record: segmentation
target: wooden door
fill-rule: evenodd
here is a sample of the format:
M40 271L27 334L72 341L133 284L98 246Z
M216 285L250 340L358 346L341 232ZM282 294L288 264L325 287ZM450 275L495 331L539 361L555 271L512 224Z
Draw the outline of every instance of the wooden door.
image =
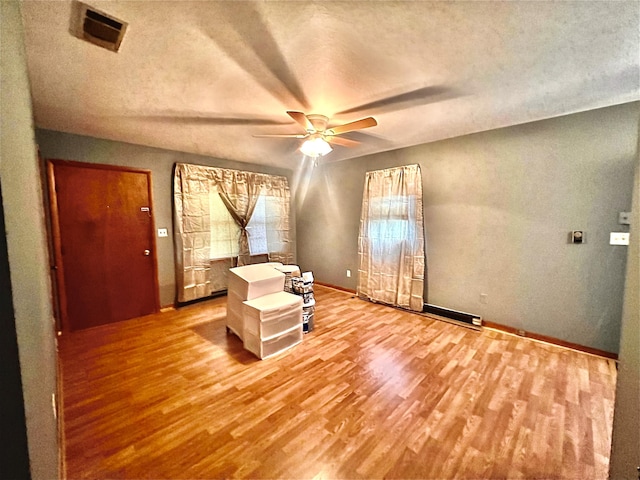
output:
M62 325L65 330L76 330L132 318L156 312L159 308L157 270L154 229L151 200L151 174L147 171L118 167L53 160L48 163L48 170L52 225Z

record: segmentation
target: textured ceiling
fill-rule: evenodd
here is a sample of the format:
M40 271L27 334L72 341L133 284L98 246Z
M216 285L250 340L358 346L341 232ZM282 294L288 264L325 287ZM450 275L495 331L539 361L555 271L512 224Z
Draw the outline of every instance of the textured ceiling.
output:
M129 24L118 54L90 44L70 35L72 1L22 1L28 63L36 126L48 129L242 161L294 169L301 162L300 139L254 138L254 134L301 133L300 127L285 112L291 110L328 115L332 126L372 115L379 126L343 135L362 144L354 148L336 147L323 161L334 161L640 99L640 9L638 1L515 1L511 2L281 1L87 1L91 5Z

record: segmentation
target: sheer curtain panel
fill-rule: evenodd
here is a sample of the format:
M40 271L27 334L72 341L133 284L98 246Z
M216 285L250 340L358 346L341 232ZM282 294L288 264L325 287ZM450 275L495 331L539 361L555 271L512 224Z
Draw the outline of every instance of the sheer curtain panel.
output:
M174 222L177 295L179 303L211 295L213 285L217 288L225 283L223 278L211 278L226 273L225 269L211 268L212 263L219 264L223 260L232 260L231 264L235 264L235 255L239 266L248 262L249 256L257 253L268 254L270 259L287 263L293 262L289 217L290 193L286 177L212 167L177 163L174 172ZM251 229L261 232L264 242L252 242ZM252 221L252 216L257 205L263 205L262 217ZM263 246L255 253L252 248L256 243ZM228 214L220 209L222 203Z
M425 258L423 220L421 172L418 164L370 172L366 174L358 243L359 266L358 295L367 299L417 311L423 311L423 301Z
M265 179L264 188L259 200L260 215L254 210L256 217L256 222L249 222L251 243L251 254L269 253L269 260L287 264L294 264L292 241L292 229L290 225L289 207L290 203L290 191L286 177L271 176ZM250 227L261 230L254 236Z

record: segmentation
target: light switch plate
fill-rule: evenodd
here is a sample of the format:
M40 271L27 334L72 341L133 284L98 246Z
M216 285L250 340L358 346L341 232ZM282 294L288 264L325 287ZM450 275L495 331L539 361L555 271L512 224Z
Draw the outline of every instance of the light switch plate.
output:
M610 232L610 245L629 245L629 233L625 232Z
M158 231L158 237L168 237L168 230L165 228L159 228Z

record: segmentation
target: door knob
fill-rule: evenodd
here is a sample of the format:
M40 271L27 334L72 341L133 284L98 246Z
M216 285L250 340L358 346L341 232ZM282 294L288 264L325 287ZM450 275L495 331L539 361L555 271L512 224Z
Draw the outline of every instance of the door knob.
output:
M144 255L147 256L151 255L150 254L150 250L146 249L144 251Z

